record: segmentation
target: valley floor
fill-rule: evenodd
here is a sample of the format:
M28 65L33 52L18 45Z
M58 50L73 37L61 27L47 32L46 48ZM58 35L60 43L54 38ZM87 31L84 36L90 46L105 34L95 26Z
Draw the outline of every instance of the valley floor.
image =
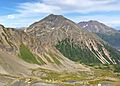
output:
M37 70L33 70L33 75L29 76L25 76L23 77L19 76L15 76L9 75L0 74L0 86L120 86L120 76L117 75L119 74L115 74L111 71L98 69L94 69L94 71L90 73L81 72L77 73L66 73L68 72L60 73L51 71L44 69L35 69Z

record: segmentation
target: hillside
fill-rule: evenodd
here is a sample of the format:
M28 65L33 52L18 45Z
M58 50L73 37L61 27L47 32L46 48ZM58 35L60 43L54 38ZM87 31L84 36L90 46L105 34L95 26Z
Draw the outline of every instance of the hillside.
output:
M55 48L55 47L66 57L74 61L79 61L83 63L90 64L90 63L94 63L113 64L118 63L120 62L116 59L119 59L119 54L118 52L114 50L114 53L118 56L116 57L112 56L114 55L110 55L110 52L113 50L109 50L107 49L112 49L108 44L101 40L97 36L93 34L88 32L81 28L79 28L79 26L70 20L67 19L60 15L54 15L52 14L48 16L40 21L37 22L31 25L26 29L26 33L27 33L31 36L32 36L37 39L38 44L40 44L43 46L47 47L51 47L51 46ZM39 51L39 47L38 49L37 53ZM43 48L42 51L44 50Z
M92 21L81 22L77 24L82 28L84 28L90 32L92 32L96 34L101 38L117 49L120 50L120 32L119 32L113 28L110 27L104 24L97 21L96 21L90 20Z
M12 86L18 86L15 84L22 84L21 86L28 86L33 84L37 82L55 83L66 84L66 82L64 81L71 80L83 80L84 84L88 79L87 83L91 83L92 78L95 82L96 80L96 76L98 79L101 75L102 77L100 78L104 79L103 75L106 77L111 77L116 78L115 74L112 72L116 70L114 65L120 64L120 52L113 48L107 43L94 34L87 31L82 28L80 28L77 24L61 15L55 15L51 14L39 21L32 24L27 28L24 29L6 28L2 25L0 25L0 78L0 82ZM107 67L109 69L107 70L103 70ZM106 74L106 71L109 71L109 74ZM98 68L98 69L95 69L94 67ZM99 69L99 65L100 65L100 69ZM106 65L110 65L110 66L106 66ZM117 70L118 66L116 66ZM90 66L95 66L93 67ZM100 73L98 72L101 71Z

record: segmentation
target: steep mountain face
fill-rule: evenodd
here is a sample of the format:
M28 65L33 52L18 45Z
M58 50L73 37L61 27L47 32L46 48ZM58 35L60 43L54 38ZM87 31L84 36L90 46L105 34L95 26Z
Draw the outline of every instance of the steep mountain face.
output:
M53 77L52 75L53 78L56 72L59 73L59 72L63 73L64 72L69 73L84 72L82 71L90 73L90 68L85 66L81 64L77 64L64 56L54 47L52 45L50 46L49 40L49 38L45 39L41 37L42 38L37 38L34 34L32 35L28 32L27 31L29 30L23 29L18 30L13 28L6 28L2 25L0 25L0 82L1 82L3 82L6 86L7 84L10 86L16 86L18 85L9 85L11 84L15 83L13 82L23 83L23 82L29 84L29 80L27 81L25 80L29 78L28 77L34 81L42 80L37 77L49 77L49 74L53 73ZM22 79L24 81L22 82L21 81ZM25 85L20 85L23 86L27 86ZM1 83L0 84L0 86L1 86ZM41 35L40 33L39 35ZM3 84L2 86L4 86Z
M66 57L74 61L79 61L86 64L90 64L91 63L96 64L101 63L106 64L114 64L119 63L119 51L118 53L115 49L114 54L115 52L116 56L111 55L110 53L112 50L112 48L103 41L91 33L88 32L81 28L79 28L79 26L73 22L67 19L60 15L54 15L52 14L48 16L40 21L36 22L28 27L25 31L28 35L34 37L35 41L35 43L37 43L41 46L34 48L33 48L36 53L41 51L42 52L43 52L50 49L51 50L58 51L58 50Z
M5 28L5 27L1 25L0 30L0 53L4 53L0 55L2 64L0 64L1 68L5 71L9 73L10 70L11 71L16 70L16 67L17 67L20 68L16 65L17 66L15 67L11 64L8 63L11 63L19 64L19 60L21 64L19 66L23 64L23 66L21 66L21 72L23 67L24 70L24 64L28 64L28 66L32 67L30 64L33 64L33 68L34 70L34 64L36 64L35 68L37 67L49 69L55 71L63 71L68 70L72 72L79 71L89 71L89 68L85 68L84 66L79 64L75 64L75 62L71 61L63 56L58 50L51 46L48 46L44 44L48 41L43 41L45 39L43 38L40 39L44 39L41 41L39 39L34 36L30 35L23 30L18 30L11 28ZM3 66L6 64L8 64L12 68L8 71L6 70L7 68ZM11 62L8 62L6 61L8 58L12 59L7 61ZM14 62L13 57L15 58L16 63ZM18 62L16 61L18 58ZM74 69L74 70L71 69L75 68ZM41 43L42 42L43 42L43 44ZM19 70L18 71L20 74ZM9 55L10 57L8 57ZM6 56L3 56L4 55ZM5 58L5 61L4 60ZM29 67L28 68L29 70Z
M120 50L120 32L119 32L116 30L110 27L105 25L106 24L100 23L101 22L90 20L92 21L85 22L81 22L77 24L80 26L80 27L85 29L89 31L90 32L96 33L98 36L104 40L117 49Z
M22 44L22 42L26 41L26 43L29 42L27 39L24 38L26 38L24 33L18 30L16 30L12 28L6 28L2 25L0 25L0 69L1 69L0 73L3 74L7 74L18 75L22 75L26 74L25 75L30 73L29 69L32 68L37 68L37 66L33 64L33 65L30 64L24 61L19 58L18 57L20 45ZM25 39L22 39L23 38Z

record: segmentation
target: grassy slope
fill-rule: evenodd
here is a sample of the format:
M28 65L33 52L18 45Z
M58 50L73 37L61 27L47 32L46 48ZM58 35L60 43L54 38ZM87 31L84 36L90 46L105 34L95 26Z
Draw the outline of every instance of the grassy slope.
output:
M43 81L47 81L49 83L65 84L62 86L79 86L84 84L85 83L89 84L87 85L93 84L97 84L103 81L107 81L114 82L114 81L119 80L120 76L118 76L111 71L112 70L102 69L92 68L93 73L83 72L73 73L61 72L57 73L59 72L56 72L44 69L37 69L33 70L32 74L33 72L33 74L37 76L36 74L38 74L37 70L38 71L40 72L38 73L41 73L46 76L42 76L40 77ZM76 81L80 82L79 81L81 82L77 84L79 85L75 84L72 84L68 83L68 84L65 82L69 81L73 81L71 80ZM116 80L111 80L111 78L115 78Z
M20 48L20 52L19 57L26 61L27 62L35 64L43 64L45 62L41 61L43 60L38 57L39 58L39 62L38 63L37 59L33 53L32 55L32 52L23 44L21 44Z
M119 33L117 34L112 34L110 35L97 33L97 35L110 44L115 47L119 49L120 49L120 44L119 46L120 42L120 34Z
M35 64L38 64L41 65L46 63L39 57L35 55L23 44L21 44L20 48L20 52L19 57L21 58L27 62ZM54 63L58 65L62 64L61 63L57 57L53 54L50 52L48 53L51 58L52 56L53 62L51 60L47 55L44 55L44 58L49 62Z
M96 64L101 62L97 59L97 58L87 47L83 49L80 48L82 47L78 47L80 46L73 44L75 43L70 43L70 40L68 39L66 39L64 40L58 43L60 44L56 45L56 48L66 57L74 61L81 61L79 62L87 64L93 63Z
M95 67L97 66L102 69L103 69L107 68L111 70L111 67L104 65L101 66L101 62L96 58L98 57L96 57L91 53L89 49L85 48L86 49L82 49L78 46L72 43L71 44L69 39L66 39L64 40L58 43L60 44L56 45L56 48L66 57L74 61L75 61L86 64L86 65L95 66ZM120 59L120 52L117 51L117 50L106 44L104 46L110 53L110 55L112 58L113 59L118 63L118 65L116 64L113 65L112 63L112 71L116 72L120 72L120 68L118 59ZM98 45L99 51L104 54L103 55L110 63L110 61L105 55L102 49L102 46L100 45ZM93 52L96 53L97 53L96 50L95 52L93 48Z
M110 52L110 56L114 59L116 60L116 62L120 64L120 62L119 63L118 58L120 60L120 52L118 51L114 48L113 48L107 44L105 45L104 45L106 49Z

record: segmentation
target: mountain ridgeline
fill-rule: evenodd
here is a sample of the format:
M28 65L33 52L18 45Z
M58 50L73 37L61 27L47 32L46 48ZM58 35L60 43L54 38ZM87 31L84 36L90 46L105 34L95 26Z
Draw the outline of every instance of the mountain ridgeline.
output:
M120 50L120 32L116 30L115 29L108 26L104 24L97 21L91 20L90 21L86 22L88 21L84 22L79 22L78 24L80 27L85 29L89 31L90 32L92 32L96 34L101 38L107 42L115 48L119 50Z
M60 53L66 57L74 61L79 61L82 63L88 64L92 63L95 64L93 63L114 64L119 64L119 60L120 56L119 52L111 47L110 45L106 43L98 37L95 35L86 31L78 26L78 25L71 21L72 20L67 19L60 15L52 15L54 14L50 15L40 21L37 22L31 25L26 29L26 33L31 36L31 35L35 38L36 38L40 45L54 48L55 49L59 50ZM44 49L41 48L43 52ZM112 55L111 53L112 51ZM114 56L115 55L117 56Z
M116 67L114 71L118 71L119 73L120 56L120 52L118 51L98 36L82 28L77 24L70 20L60 15L55 15L51 14L39 21L32 24L28 27L23 29L7 28L6 28L2 25L0 25L0 83L2 79L2 82L10 84L10 81L12 85L14 81L15 82L14 78L20 81L21 84L21 80L29 83L32 82L41 80L46 81L53 80L64 81L69 79L73 79L77 80L81 79L81 76L87 77L93 75L91 76L95 76L96 71L93 73L94 70L89 67L88 65L106 65L110 64L110 67L114 65L116 65L113 67ZM20 85L23 86L27 86L25 85ZM116 32L115 29L114 32ZM61 71L62 75L60 73ZM78 73L76 74L73 73ZM11 78L8 77L13 77ZM29 79L27 78L30 77Z

